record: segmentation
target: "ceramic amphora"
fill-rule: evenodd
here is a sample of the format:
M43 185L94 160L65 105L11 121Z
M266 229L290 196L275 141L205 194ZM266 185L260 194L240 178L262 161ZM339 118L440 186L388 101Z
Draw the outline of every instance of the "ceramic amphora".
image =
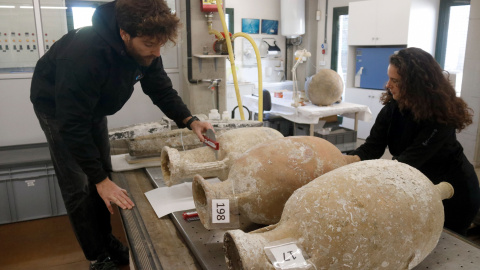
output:
M304 269L411 269L422 261L436 246L443 229L444 218L443 199L450 198L453 194L453 187L445 182L435 185L418 170L406 164L391 160L369 160L350 164L334 170L319 177L294 192L286 203L280 222L249 233L238 230L227 231L224 238L224 249L229 269L275 269L267 257L264 248L270 243L292 238L303 250L307 264Z
M228 179L219 183L209 183L202 177L196 174L192 186L193 196L197 212L204 227L208 229L215 228L212 219L211 200L218 199L229 199L233 215L239 215L240 223L247 224L252 223L270 225L279 221L286 201L294 191L312 180L325 173L350 163L348 156L343 155L337 147L322 138L310 136L292 136L266 142L250 149L235 161L229 172ZM232 222L229 227L226 223L223 228L242 228Z
M195 175L198 174L204 177L217 177L221 180L226 180L229 170L234 161L246 151L258 144L284 137L280 132L274 129L266 127L252 127L250 128L243 128L228 130L217 136L217 140L220 146L217 154L218 160L216 157L213 149L206 146L185 151L180 151L176 149L166 146L162 149L161 158L161 167L165 184L169 186L180 183L182 179L191 178Z

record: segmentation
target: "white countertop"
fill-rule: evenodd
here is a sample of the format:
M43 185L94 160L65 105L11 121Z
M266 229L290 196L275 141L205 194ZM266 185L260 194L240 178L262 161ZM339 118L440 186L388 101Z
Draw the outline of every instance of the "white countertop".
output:
M301 106L297 108L291 106L293 100L289 99L272 97L272 108L269 113L280 116L295 123L308 124L317 124L320 118L335 115L341 115L350 118L355 118L355 113L358 113L358 120L367 121L372 120L372 114L368 106L359 104L344 102L327 106L319 106L308 103L304 106ZM252 111L258 112L258 97L250 95L245 95L242 99L244 105Z

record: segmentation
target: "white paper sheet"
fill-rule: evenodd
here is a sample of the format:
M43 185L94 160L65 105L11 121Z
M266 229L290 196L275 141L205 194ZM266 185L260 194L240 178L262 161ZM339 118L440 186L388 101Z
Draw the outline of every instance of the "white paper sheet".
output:
M159 218L174 212L185 210L194 209L195 207L193 199L192 190L192 182L184 182L186 183L179 184L169 187L163 187L152 190L145 193L148 200L154 209L155 212ZM214 178L206 181L213 183L220 182L218 178Z

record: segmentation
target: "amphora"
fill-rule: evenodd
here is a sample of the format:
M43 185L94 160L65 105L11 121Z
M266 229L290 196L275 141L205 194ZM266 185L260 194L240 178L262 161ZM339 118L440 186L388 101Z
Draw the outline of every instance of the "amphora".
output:
M250 149L235 161L229 172L227 180L219 183L208 183L199 175L195 176L192 187L194 202L202 224L208 229L215 228L212 223L212 206L208 203L215 199L229 199L232 210L230 214L239 215L240 223L248 224L252 223L270 225L279 221L286 201L294 191L312 180L325 173L350 163L348 156L343 155L337 147L322 138L310 136L292 136L266 142ZM233 223L222 228L241 228Z
M275 269L267 257L263 247L285 239L294 239L298 245L302 247L306 264L303 269L411 269L422 261L435 247L442 232L444 220L443 199L450 198L453 194L453 187L445 182L435 185L418 170L406 164L390 160L371 160L346 165L321 176L294 192L285 204L285 208L279 223L248 233L238 230L227 231L224 238L224 248L229 269Z
M161 158L161 167L165 184L169 186L180 183L182 179L190 178L197 174L206 177L218 177L221 181L227 178L229 170L234 161L250 148L261 143L284 137L279 131L266 127L253 127L249 128L242 128L225 131L216 137L220 147L217 154L218 160L216 157L213 149L206 146L185 151L179 151L176 149L166 146L162 149Z

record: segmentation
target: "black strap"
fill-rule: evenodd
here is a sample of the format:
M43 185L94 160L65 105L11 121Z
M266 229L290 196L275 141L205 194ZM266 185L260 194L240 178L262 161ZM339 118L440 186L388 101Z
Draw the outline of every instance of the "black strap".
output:
M191 128L191 124L195 121L200 121L198 117L194 116L191 117L193 118L191 118L187 121L186 126L189 130L193 130Z

